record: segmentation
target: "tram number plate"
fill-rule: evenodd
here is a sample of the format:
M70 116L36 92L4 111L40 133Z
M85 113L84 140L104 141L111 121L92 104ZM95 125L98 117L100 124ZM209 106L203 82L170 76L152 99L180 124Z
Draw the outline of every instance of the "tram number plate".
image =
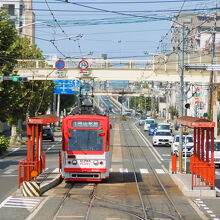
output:
M85 160L80 160L80 165L90 165L91 161L89 160L83 159Z

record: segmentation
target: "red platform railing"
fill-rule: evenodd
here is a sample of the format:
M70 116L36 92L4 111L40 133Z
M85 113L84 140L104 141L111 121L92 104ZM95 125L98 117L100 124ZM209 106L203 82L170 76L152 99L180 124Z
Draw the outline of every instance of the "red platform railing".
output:
M18 183L19 187L24 181L30 181L34 179L35 178L31 176L31 173L32 171L37 169L37 162L28 161L26 160L22 160L24 161L19 161L19 174Z
M193 155L190 159L191 166L190 167L192 175L192 188L195 187L215 187L215 164L207 162L200 160Z

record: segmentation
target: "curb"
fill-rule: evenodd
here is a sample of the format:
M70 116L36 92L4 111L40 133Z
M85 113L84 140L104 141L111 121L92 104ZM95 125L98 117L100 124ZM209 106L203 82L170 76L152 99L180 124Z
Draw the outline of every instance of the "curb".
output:
M169 172L169 174L172 179L178 186L178 187L185 196L190 197L198 197L211 198L215 198L216 196L216 190L205 190L197 189L191 190L193 189L188 189L182 180L177 177L176 174L170 174Z
M40 195L41 195L50 189L56 186L61 182L62 182L62 178L61 174L58 174L54 179L49 182L46 183L42 183L40 186Z

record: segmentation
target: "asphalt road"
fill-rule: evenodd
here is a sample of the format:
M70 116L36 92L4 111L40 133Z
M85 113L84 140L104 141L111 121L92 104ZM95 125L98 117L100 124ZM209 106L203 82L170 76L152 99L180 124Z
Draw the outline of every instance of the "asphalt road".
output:
M130 150L134 158L134 162L138 176L144 203L147 207L152 209L151 214L153 217L163 219L173 219L166 216L173 215L173 211L158 185L153 174L153 170L158 174L181 213L185 219L210 219L217 220L220 216L220 212L219 207L220 203L218 198L197 200L198 198L189 199L183 196L176 185L172 182L167 171L169 170L170 154L170 147L153 147L150 145L152 137L149 137L147 133L143 131L143 127L136 125L136 119L131 118L123 123L116 119L111 120L113 127L111 132L112 154L112 169L109 181L100 184L88 183L78 183L70 184L63 181L61 184L45 193L41 198L35 198L19 201L12 195L17 188L18 178L18 161L24 159L26 155L26 146L16 147L12 147L10 154L6 155L0 159L0 219L3 220L20 220L67 219L138 219L134 215L142 216L141 203L132 169ZM61 132L55 132L55 142L43 141L43 147L46 152L46 168L55 171L58 167L58 154L61 147ZM201 202L213 211L213 217L207 214L207 211L200 207ZM13 199L17 201L17 207L5 207L6 201L9 203ZM220 189L220 179L216 172L216 186ZM150 164L147 164L143 154L146 154ZM158 215L159 211L168 215ZM139 151L141 146L144 152ZM219 167L215 171L220 172ZM194 203L194 208L190 205Z

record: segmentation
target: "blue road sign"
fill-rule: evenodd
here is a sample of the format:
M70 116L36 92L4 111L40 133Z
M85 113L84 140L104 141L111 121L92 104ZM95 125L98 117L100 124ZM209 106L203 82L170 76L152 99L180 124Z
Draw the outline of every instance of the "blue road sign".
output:
M55 89L54 92L56 94L75 94L75 91L71 89Z
M56 69L61 70L63 70L65 66L65 62L62 60L57 60L55 64L56 68Z
M70 85L78 87L80 86L80 81L78 80L53 80L54 83L55 81L55 85L61 85L65 84L66 85Z

